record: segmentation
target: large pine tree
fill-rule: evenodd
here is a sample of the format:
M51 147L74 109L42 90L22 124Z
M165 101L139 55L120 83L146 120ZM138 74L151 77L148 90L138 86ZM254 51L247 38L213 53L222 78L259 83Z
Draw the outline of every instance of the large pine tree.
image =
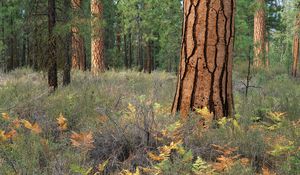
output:
M48 33L49 31L48 38L48 60L49 64L48 71L48 84L50 88L56 89L58 85L57 80L57 64L56 45L56 40L53 33L55 25L56 25L56 5L55 0L48 0Z
M86 68L86 56L85 52L84 39L80 33L79 27L75 25L73 25L72 28L72 68L75 69L79 69L84 71ZM82 0L72 0L72 7L75 14L79 12L80 10L82 2Z
M180 112L181 117L187 117L190 110L207 107L210 111L214 113L215 119L233 116L232 74L233 47L234 43L234 24L235 0L220 0L214 1L198 0L192 1L188 0L184 0L184 14L183 33L181 55L179 75L176 93L172 108L172 113Z
M296 18L295 27L294 35L293 40L293 61L292 76L295 77L297 76L298 67L299 53L299 41L300 37L299 39L300 22L300 13L299 13Z
M266 44L265 40L266 34L265 9L265 0L256 0L257 6L254 17L254 66L257 67L261 67L261 66L266 64L265 60L266 48Z
M94 75L98 74L105 71L104 56L104 35L103 22L103 11L104 9L102 0L91 0L91 13L92 19L91 26L92 24L91 49L91 70Z

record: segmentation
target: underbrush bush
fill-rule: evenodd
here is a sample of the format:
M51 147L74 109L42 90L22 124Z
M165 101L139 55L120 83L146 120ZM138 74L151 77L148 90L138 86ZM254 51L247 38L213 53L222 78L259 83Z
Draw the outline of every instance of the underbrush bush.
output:
M278 174L299 174L299 154L300 136L299 132L300 98L299 81L288 77L280 67L264 71L254 73L250 83L256 88L250 88L247 99L244 93L244 88L239 87L234 90L235 98L235 119L222 119L218 121L207 121L210 112L204 111L205 117L197 110L191 113L189 119L185 121L178 116L170 115L172 101L176 85L176 76L163 72L155 72L151 75L129 71L109 71L98 77L91 76L89 72L72 71L72 83L66 87L60 87L53 93L49 94L45 78L42 73L36 73L28 69L19 69L1 77L0 84L0 112L6 113L10 116L11 120L0 119L0 169L6 174L14 173L33 174L109 174L123 174L127 175L131 173L152 174L253 174L265 171L274 172ZM12 119L20 119L21 125L14 139L5 139L12 130L11 125ZM235 81L238 85L239 81L244 79L247 72L240 75L238 67L234 73ZM34 127L25 126L26 121L41 128L41 132L37 134L31 131Z

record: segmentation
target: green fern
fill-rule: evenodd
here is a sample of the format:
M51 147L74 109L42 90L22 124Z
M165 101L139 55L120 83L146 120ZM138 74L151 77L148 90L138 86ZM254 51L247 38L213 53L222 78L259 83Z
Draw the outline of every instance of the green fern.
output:
M212 165L208 165L206 161L204 161L201 157L197 157L197 158L193 165L192 164L192 169L193 173L195 173L197 175L212 174L217 174L213 171L215 170L210 166Z

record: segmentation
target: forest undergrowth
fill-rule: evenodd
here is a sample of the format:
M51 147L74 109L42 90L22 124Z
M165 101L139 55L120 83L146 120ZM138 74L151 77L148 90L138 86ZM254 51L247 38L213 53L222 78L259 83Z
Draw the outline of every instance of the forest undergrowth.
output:
M260 174L267 175L271 174L296 175L300 173L300 81L289 77L288 73L281 66L275 66L269 70L262 70L252 73L247 98L245 94L245 88L247 72L241 64L234 72L235 118L224 118L218 121L213 121L213 115L206 109L197 109L191 113L188 119L184 120L170 114L177 79L174 73L156 72L152 74L139 73L134 71L109 71L100 76L95 77L87 73L77 71L72 73L72 83L66 87L60 87L53 93L49 94L45 75L28 69L18 69L8 74L0 74L0 138L0 175L17 174L57 175L64 174L80 174L84 175L95 174L121 174L126 175L155 174L172 175L193 174L197 175L208 174L229 174L235 175Z

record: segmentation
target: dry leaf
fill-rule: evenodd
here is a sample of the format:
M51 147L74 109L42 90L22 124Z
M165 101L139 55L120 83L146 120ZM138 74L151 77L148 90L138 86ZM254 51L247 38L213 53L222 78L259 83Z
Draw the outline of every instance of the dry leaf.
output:
M72 132L71 139L72 146L86 150L90 150L90 149L94 148L94 144L93 146L94 140L92 134L92 132L82 133L80 133Z
M262 168L262 175L276 175L276 173L272 173L268 167L264 166Z
M13 129L14 130L9 131L9 132L4 134L6 138L7 139L11 139L15 137L17 133L17 131Z
M23 118L22 122L25 128L30 129L32 128L32 124L28 121L24 119Z
M158 156L151 152L148 152L147 154L150 159L156 161L162 161L166 158L165 157L160 155Z
M58 118L56 118L59 130L62 131L68 130L67 129L67 119L65 118L64 117L61 113Z
M19 119L15 119L14 121L13 119L12 126L15 128L19 128L21 124L20 125L20 120Z
M102 115L98 117L98 119L102 125L103 124L106 123L108 121L108 117L104 115Z
M32 126L32 127L31 131L36 134L38 134L42 132L42 130L38 124L36 123L35 122Z
M5 120L10 120L10 117L8 113L2 113L2 118Z
M219 162L215 163L214 162L213 168L220 172L221 172L231 167L234 163L234 159L230 158L231 157L226 157L222 155L220 156L222 157L217 158L217 161Z
M23 118L22 122L25 128L30 129L33 133L38 134L42 132L41 128L40 127L37 123L34 123L33 125L28 121L24 119Z
M240 161L242 165L246 166L249 165L250 161L248 158L243 158L238 161Z
M0 142L6 141L7 139L5 135L5 131L0 130Z

